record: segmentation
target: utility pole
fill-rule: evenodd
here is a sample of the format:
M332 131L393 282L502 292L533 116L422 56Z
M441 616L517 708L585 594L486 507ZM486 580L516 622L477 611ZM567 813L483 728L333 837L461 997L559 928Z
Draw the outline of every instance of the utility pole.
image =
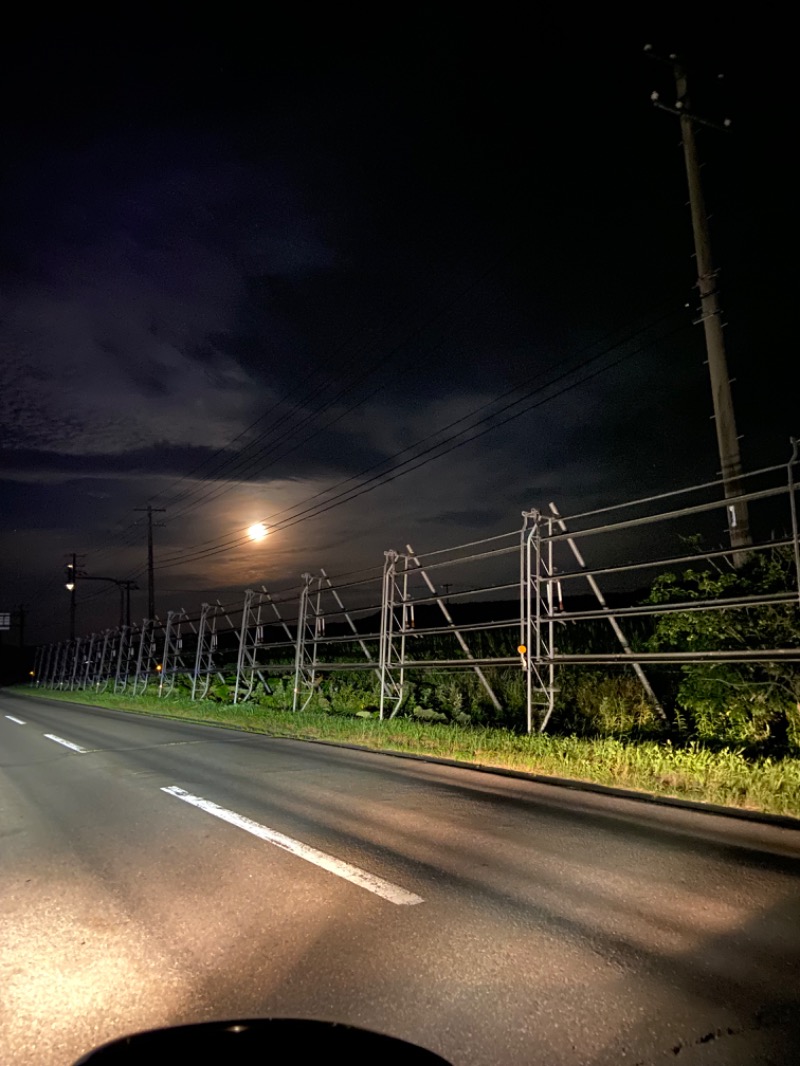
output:
M24 604L19 604L17 610L18 636L18 640L20 649L23 649L25 645L25 631L26 609Z
M130 630L131 624L130 595L132 589L138 589L138 586L135 581L127 580L122 583L125 593L125 609L124 622ZM123 619L121 616L120 623L120 628L123 624Z
M67 563L67 588L70 593L70 641L74 641L75 637L76 609L77 560L77 554L73 552L71 555L71 563Z
M686 71L678 56L670 55L677 92L675 107L671 108L660 103L656 92L650 97L656 105L679 116L688 186L700 299L701 317L704 329L717 439L725 497L732 500L742 494L740 453L725 346L716 270L712 260L708 220L701 180L695 136L696 125L715 125L700 118L693 112L688 92ZM739 501L727 505L728 526L731 548L746 549L751 545L747 502ZM738 550L733 553L734 566L741 566L748 557L747 550Z
M130 629L130 595L131 589L139 589L138 583L129 579L122 580L114 577L90 575L84 570L76 570L76 555L72 555L73 562L66 565L67 587L74 597L76 587L78 579L82 581L97 581L113 583L120 591L120 627L127 623Z
M147 513L148 533L147 543L148 547L148 619L153 620L155 616L154 587L154 567L153 544L153 514L156 512L164 512L166 508L153 508L149 503L146 508L136 508L135 510Z

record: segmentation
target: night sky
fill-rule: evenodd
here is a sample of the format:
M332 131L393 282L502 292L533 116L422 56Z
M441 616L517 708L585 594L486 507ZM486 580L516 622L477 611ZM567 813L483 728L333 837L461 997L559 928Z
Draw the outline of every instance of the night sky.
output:
M144 505L166 508L156 533L158 613L260 585L284 589L308 568L336 574L382 563L386 548L428 550L518 528L521 509L556 501L564 513L715 477L718 466L702 332L697 325L691 231L677 119L652 107L650 92L673 99L670 69L643 55L643 44L687 55L697 110L732 127L700 134L745 468L786 461L799 428L795 329L797 188L794 60L781 25L699 28L686 17L669 25L571 23L574 11L537 27L523 14L464 22L447 6L410 7L373 24L319 24L310 7L291 25L257 27L234 15L224 24L42 23L4 41L0 361L2 539L0 611L26 605L29 641L63 639L68 633L67 553L81 553L87 574L145 578ZM78 632L117 624L118 594L100 583L79 587ZM259 519L273 530L260 546L245 540L242 530ZM136 594L134 617L146 612L145 591Z

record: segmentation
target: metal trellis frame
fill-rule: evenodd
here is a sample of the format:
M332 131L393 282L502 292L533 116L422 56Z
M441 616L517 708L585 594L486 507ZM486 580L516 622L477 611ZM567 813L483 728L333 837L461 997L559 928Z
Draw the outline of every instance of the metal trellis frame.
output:
M188 633L192 671L183 662L181 626L193 624L184 611L169 611L165 627L161 672L155 666L157 619L37 648L33 682L37 687L74 688L114 684L115 691L143 692L150 678L160 672L159 694L166 694L178 673L191 674L193 699L206 695L212 680L236 654L235 702L246 701L271 673L294 678L293 709L306 707L324 674L371 670L379 680L379 716L392 717L402 708L411 684L423 671L472 672L496 711L503 709L497 670L523 670L527 729L547 729L556 706L558 672L561 666L626 666L635 673L654 712L664 714L645 668L659 664L800 661L799 647L704 648L697 650L662 645L654 652L646 643L660 618L675 612L793 610L800 604L800 541L797 500L798 441L792 438L790 461L741 475L739 496L726 496L720 479L563 516L557 507L523 510L523 526L515 531L425 553L385 551L383 565L337 580L324 571L304 574L300 588L273 598L266 588L247 590L236 626L220 603L202 606L195 647ZM768 593L748 590L653 603L640 591L655 575L697 567L735 570L760 553L780 553L782 585ZM734 548L719 547L714 519L739 502L749 508L752 530L773 529L770 537ZM666 551L672 539L701 532L712 540L710 550ZM575 652L563 637L578 622L592 638ZM462 588L451 568L468 567L477 580ZM221 617L230 624L230 648L219 634ZM518 574L507 574L506 559L518 559ZM594 603L572 594L587 585ZM584 559L583 540L589 540L593 566ZM489 601L500 614L475 608Z
M142 694L146 689L150 679L156 672L156 644L155 633L158 619L144 619L140 628L135 672L132 684L132 691L134 695Z
M385 718L387 705L391 704L390 719L396 715L402 704L405 694L405 667L406 635L413 622L413 607L408 600L408 558L400 556L394 549L384 552L385 561L383 573L379 657L380 686L379 715L381 719ZM398 574L398 562L402 558L402 566Z
M262 669L258 662L258 647L263 644L264 628L263 609L268 600L268 594L247 588L244 595L237 661L233 703L236 704L251 698L259 681L267 691L271 690Z
M104 691L107 687L110 679L111 669L114 659L116 630L106 629L103 634L100 653L97 659L92 678L92 686L98 691Z
M174 690L176 677L181 674L189 676L190 672L184 661L182 654L183 645L182 626L189 623L187 612L182 608L176 611L168 611L164 632L164 639L162 659L160 664L158 692L158 697L164 697L168 695Z
M114 675L114 692L118 694L124 692L129 682L133 667L136 646L133 627L125 625L119 628L116 646L116 665Z
M208 694L213 677L217 676L221 681L225 679L217 666L217 654L218 642L217 623L219 618L225 615L222 605L217 600L215 604L203 603L198 624L195 663L192 675L192 685L191 696L192 700L205 699Z

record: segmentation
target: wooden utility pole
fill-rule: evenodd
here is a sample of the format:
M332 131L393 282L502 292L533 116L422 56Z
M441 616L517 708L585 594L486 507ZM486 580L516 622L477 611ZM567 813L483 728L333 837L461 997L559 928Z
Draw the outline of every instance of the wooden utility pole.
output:
M68 564L67 569L68 582L67 587L70 593L70 641L74 641L75 637L76 619L76 592L77 570L77 554L72 552L71 559L71 564Z
M700 295L701 319L704 329L717 439L725 498L733 500L742 494L740 452L725 347L722 317L717 281L717 273L712 260L708 221L702 187L695 135L697 119L692 110L688 91L686 70L677 56L671 56L677 93L675 109L679 115L688 185L698 279L697 285ZM732 549L747 549L751 544L747 502L731 502L727 508L729 535ZM734 565L741 566L748 556L744 550L733 553Z
M153 542L153 514L156 512L164 512L166 508L153 508L149 503L146 508L136 508L137 511L142 511L147 513L148 536L147 535L148 561L148 619L153 620L155 616L154 587L154 565Z

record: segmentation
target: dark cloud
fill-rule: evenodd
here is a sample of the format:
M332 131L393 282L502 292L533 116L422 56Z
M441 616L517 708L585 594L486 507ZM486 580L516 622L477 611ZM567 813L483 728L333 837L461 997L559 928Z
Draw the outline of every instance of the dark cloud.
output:
M4 560L6 595L40 602L64 552L84 550L91 566L129 575L142 567L143 536L133 510L149 499L167 509L156 543L166 566L159 587L198 591L291 580L305 568L351 569L381 563L383 550L410 542L420 551L518 527L521 509L554 501L566 512L713 476L717 463L701 329L692 326L694 269L677 125L650 105L649 93L666 75L639 56L650 30L597 28L539 27L535 41L512 20L482 20L480 27L432 12L364 45L340 27L328 37L276 33L253 40L222 17L211 30L113 35L96 51L73 24L63 37L42 28L10 58L3 74L17 104L6 113L0 313L0 400L6 521L13 543ZM787 326L776 310L777 272L788 255L771 217L786 215L794 196L778 99L780 58L749 48L746 64L736 35L692 28L699 69L725 61L727 99L710 77L695 83L708 108L734 104L739 134L703 137L704 174L714 214L745 455L759 462L781 457L795 414ZM230 534L263 517L276 526L260 557ZM193 553L215 543L226 548L202 561Z

